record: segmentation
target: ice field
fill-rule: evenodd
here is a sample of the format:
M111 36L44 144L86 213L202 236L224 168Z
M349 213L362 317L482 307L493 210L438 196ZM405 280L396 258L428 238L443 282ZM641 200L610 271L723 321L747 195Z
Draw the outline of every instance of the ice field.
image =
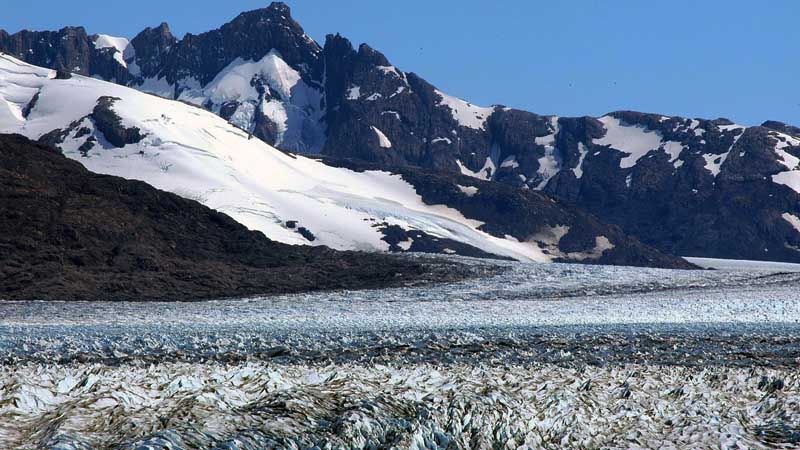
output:
M246 449L255 448L430 448L794 448L800 445L800 293L800 275L789 267L749 266L742 261L723 271L676 271L619 267L474 261L460 258L480 271L501 273L454 284L370 291L326 293L192 303L0 303L0 442L4 448Z

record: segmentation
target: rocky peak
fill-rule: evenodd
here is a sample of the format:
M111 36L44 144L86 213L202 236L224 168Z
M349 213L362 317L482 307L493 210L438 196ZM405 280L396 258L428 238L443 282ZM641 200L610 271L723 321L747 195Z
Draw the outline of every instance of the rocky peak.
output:
M762 127L777 131L794 136L800 138L800 127L793 126L779 121L769 120L761 124Z
M259 19L285 23L299 26L298 22L294 21L291 15L291 10L289 6L282 2L272 2L269 6L241 13L238 17L231 22L234 24L241 21L251 20L255 18Z
M163 58L172 47L179 41L173 36L167 23L163 22L158 27L152 28L148 27L137 35L130 43L136 50L136 62L141 73L133 74L146 78L154 77L160 72L164 64Z
M221 71L238 58L251 61L259 61L272 50L277 51L283 60L302 75L305 81L310 84L321 79L322 67L321 48L317 43L307 36L301 26L290 17L287 5L273 4L266 8L242 13L233 20L216 29L197 35L188 34L171 48L169 60L164 69L168 82L172 84L184 78L194 78L202 85L206 85ZM134 44L138 54L139 46Z
M283 2L273 2L265 9L272 13L284 15L288 17L292 14L289 6Z
M83 27L65 27L58 31L37 31L23 30L11 35L4 33L0 34L0 51L7 53L36 65L87 75L90 75L90 48L89 39Z
M359 62L366 64L377 66L389 66L390 64L387 58L383 54L376 50L375 50L365 43L363 43L359 46L358 53Z

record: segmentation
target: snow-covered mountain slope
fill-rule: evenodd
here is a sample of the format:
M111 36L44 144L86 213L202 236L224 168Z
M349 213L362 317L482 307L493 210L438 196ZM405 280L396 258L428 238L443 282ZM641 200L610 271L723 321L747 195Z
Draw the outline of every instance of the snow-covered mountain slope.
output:
M623 111L597 118L544 116L500 106L482 107L447 94L416 75L394 66L382 53L364 44L355 47L341 35L328 35L323 46L311 39L291 16L288 6L277 2L261 9L245 12L213 31L177 39L166 24L144 30L131 40L101 35L88 36L83 28L66 28L57 32L21 32L11 35L0 30L0 50L33 64L113 81L145 92L202 106L277 149L342 159L356 159L388 167L417 167L499 183L525 190L539 190L583 209L670 254L726 258L800 261L800 177L796 162L800 155L800 129L769 120L759 127L745 127L724 119L705 120Z
M258 61L246 61L238 58L228 65L209 83L201 88L199 82L190 83L178 96L179 100L202 106L227 119L239 128L252 132L267 142L271 142L279 147L305 153L321 153L325 138L321 106L322 92L306 83L298 72L285 62L278 51L274 49Z
M337 249L374 250L414 250L416 240L441 243L436 250L451 253L481 252L524 260L598 260L623 251L631 254L631 243L618 232L580 214L565 212L545 197L527 200L529 208L558 211L560 223L541 222L525 230L524 239L504 234L499 225L470 218L455 207L426 203L418 192L427 178L421 177L417 187L399 175L380 170L357 171L328 165L315 159L284 153L251 136L209 111L177 101L168 100L111 83L76 75L60 80L55 71L32 66L6 55L0 55L0 133L17 133L58 146L66 156L78 160L92 171L141 180L159 188L190 198L225 213L251 229L262 231L267 237L284 243L324 245ZM589 237L591 244L561 249L558 244L571 228L582 230L581 239ZM464 193L453 182L451 187L469 201L477 190Z

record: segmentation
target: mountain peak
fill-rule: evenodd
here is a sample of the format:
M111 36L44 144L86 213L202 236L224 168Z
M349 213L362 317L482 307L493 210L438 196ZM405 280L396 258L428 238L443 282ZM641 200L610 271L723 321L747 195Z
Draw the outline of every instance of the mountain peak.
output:
M290 7L286 4L282 2L273 2L265 9L268 11L274 12L286 15L290 15L291 13Z
M761 124L762 127L770 129L795 136L800 137L800 128L795 126L789 125L783 122L772 120L768 120Z
M388 59L380 52L374 49L367 44L363 42L359 47L358 51L358 55L361 60L365 62L373 64L379 66L390 66Z
M171 34L171 31L169 26L167 22L162 22L159 26L155 28L155 30L161 33L167 33Z
M235 22L240 19L252 17L268 18L277 21L286 21L293 22L291 15L291 10L289 6L282 2L273 2L266 7L240 13L234 21Z

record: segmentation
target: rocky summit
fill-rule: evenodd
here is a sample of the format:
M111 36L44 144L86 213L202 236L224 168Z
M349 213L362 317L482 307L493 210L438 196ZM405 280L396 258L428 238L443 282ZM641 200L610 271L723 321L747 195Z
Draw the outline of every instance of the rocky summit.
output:
M800 262L800 129L773 120L751 128L723 119L709 120L620 111L597 118L544 116L501 106L482 107L446 94L419 76L393 66L387 57L364 43L357 47L341 35L329 35L322 46L307 36L284 4L274 3L266 8L243 13L217 30L176 39L165 24L145 30L131 40L103 35L88 35L83 28L68 28L55 32L22 31L13 35L0 31L0 51L36 65L108 80L164 97L191 103L216 113L250 135L284 150L364 161L383 167L416 167L498 183L524 190L539 190L589 212L662 251L678 255Z

